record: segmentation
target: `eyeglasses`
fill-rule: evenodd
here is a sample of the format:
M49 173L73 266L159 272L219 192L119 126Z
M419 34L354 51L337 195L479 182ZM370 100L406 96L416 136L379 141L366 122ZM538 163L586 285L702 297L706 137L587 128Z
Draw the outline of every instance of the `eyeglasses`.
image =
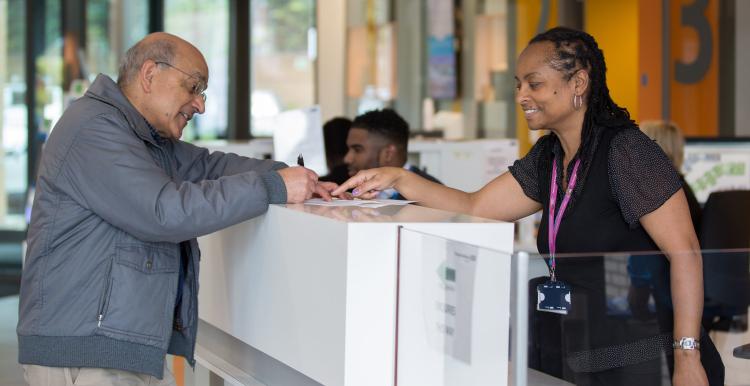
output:
M165 65L182 73L191 78L195 78L197 81L189 88L189 92L193 95L202 97L204 104L207 98L205 91L207 87L206 83L199 77L193 74L191 74L175 66L170 63L161 61L157 61L154 63L161 65Z

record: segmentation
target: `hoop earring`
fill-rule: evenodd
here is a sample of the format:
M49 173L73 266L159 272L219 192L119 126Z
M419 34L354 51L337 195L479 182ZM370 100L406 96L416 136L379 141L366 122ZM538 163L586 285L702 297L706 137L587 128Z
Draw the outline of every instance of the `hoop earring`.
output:
M575 110L579 110L581 108L583 103L583 99L581 95L574 95L573 104Z

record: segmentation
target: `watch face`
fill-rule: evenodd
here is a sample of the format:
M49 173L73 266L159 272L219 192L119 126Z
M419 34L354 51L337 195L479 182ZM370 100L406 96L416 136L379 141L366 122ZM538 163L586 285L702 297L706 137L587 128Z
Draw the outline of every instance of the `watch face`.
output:
M698 346L698 342L693 338L682 338L678 341L674 341L674 348L677 348L687 350L693 350L697 348Z

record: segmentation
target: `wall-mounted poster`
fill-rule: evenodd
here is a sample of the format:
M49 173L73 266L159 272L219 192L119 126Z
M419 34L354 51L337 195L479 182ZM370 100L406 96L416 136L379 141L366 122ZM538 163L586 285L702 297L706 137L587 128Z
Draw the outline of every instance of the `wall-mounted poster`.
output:
M453 0L428 0L428 18L427 22L428 28L428 90L429 96L435 99L455 99L457 94L456 59L454 47L455 43Z

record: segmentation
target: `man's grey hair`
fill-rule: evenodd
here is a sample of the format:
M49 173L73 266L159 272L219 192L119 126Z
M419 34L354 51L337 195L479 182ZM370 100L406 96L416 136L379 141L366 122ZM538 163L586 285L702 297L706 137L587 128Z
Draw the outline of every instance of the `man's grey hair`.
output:
M153 41L141 41L136 44L127 51L120 64L117 83L120 88L127 86L137 75L145 61L150 59L156 62L165 62L171 64L175 56L175 44L165 39L158 39Z

